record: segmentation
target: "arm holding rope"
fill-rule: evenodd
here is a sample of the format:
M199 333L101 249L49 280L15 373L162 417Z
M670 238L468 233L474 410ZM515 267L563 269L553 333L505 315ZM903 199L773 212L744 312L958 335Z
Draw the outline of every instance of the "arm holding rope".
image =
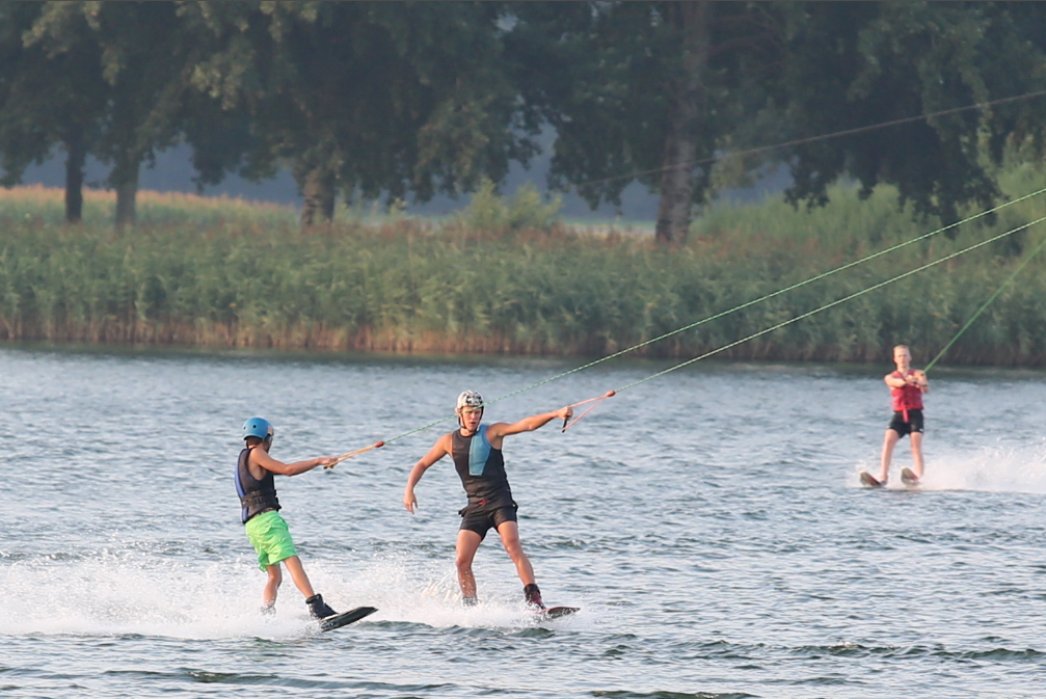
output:
M884 376L884 381L889 388L902 388L908 385L917 386L924 393L928 392L929 388L928 380L924 371L915 370L904 376L895 376L896 372L892 372Z
M272 457L263 449L253 449L251 453L251 462L266 470L279 475L292 476L301 474L320 466L327 467L334 462L336 457L330 456L325 456L288 463L280 461Z
M903 388L908 382L906 378L896 376L894 372L892 372L885 375L884 380L885 384L890 388Z
M929 390L929 386L925 371L917 370L913 370L912 374L906 378L906 382L919 388L923 393L927 393Z
M346 452L334 458L332 462L324 465L324 469L332 469L338 464L346 460L376 448L384 447L384 441L379 441L365 447Z
M572 406L566 406L557 410L533 415L513 423L495 423L487 429L487 438L493 447L500 449L503 437L529 431L533 431L542 427L554 419L568 420L573 414Z

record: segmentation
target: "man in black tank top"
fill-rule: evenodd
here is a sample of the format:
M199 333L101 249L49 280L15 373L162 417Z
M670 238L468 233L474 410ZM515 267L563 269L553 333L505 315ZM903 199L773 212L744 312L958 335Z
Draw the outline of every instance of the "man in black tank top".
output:
M427 469L445 456L451 456L468 499L468 505L458 513L463 517L456 542L456 564L459 584L465 604L474 604L476 600L476 585L471 565L479 546L491 527L497 531L524 587L524 596L528 603L540 608L544 607L531 564L519 540L516 507L506 475L502 450L503 439L508 436L538 429L554 419L568 420L573 414L569 406L555 411L537 414L513 423L482 424L484 404L481 396L474 391L466 391L459 395L456 407L459 429L441 436L425 456L414 465L408 477L403 500L406 509L413 514L417 505L414 488Z

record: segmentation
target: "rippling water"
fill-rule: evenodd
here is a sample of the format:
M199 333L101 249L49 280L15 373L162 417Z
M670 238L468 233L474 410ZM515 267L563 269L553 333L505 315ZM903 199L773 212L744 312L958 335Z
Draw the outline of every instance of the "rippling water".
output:
M939 370L927 406L927 476L921 488L860 489L856 472L875 465L889 407L880 367L698 365L624 390L563 434L554 426L506 440L506 460L521 516L521 534L548 603L580 605L576 617L536 625L523 608L518 581L496 538L488 538L475 561L482 604L466 610L458 604L452 559L461 488L447 459L430 470L417 490L421 510L412 518L399 504L407 471L441 431L453 428L453 397L467 387L493 398L512 394L572 366L542 361L339 360L259 355L123 354L4 349L0 352L0 458L0 695L20 697L126 696L597 697L870 697L1041 696L1046 686L1046 564L1042 510L1046 487L1046 373ZM368 603L380 611L350 628L318 634L288 579L272 619L258 614L262 579L241 529L231 477L244 417L264 414L278 426L273 455L288 460L341 452L404 435L335 469L278 481L281 502L313 583L337 609ZM509 420L630 385L665 367L638 362L597 367L508 397L488 408L488 418ZM909 463L907 441L901 441L895 467ZM403 434L445 416L439 427Z

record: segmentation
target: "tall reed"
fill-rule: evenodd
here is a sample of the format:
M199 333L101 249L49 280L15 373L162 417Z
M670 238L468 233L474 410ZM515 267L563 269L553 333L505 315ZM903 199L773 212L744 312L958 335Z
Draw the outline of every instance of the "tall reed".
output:
M695 223L689 244L668 250L655 245L648 234L615 230L602 234L559 224L538 196L504 202L488 193L479 208L442 221L356 216L302 233L291 208L181 195L144 194L139 203L140 224L120 232L110 228L112 197L89 192L84 225L69 227L61 222L61 191L32 188L0 192L0 339L7 340L410 352L540 354L600 356L675 334L637 349L635 355L678 359L697 356L757 335L722 353L723 357L761 360L884 361L892 344L907 342L924 359L943 348L1046 233L1042 225L871 292L871 286L1033 218L1042 207L1040 197L1002 212L993 224L981 220L929 239L685 331L679 329L936 228L897 210L895 194L885 189L862 201L851 188L837 187L829 207L805 213L774 200L757 205L715 207ZM1043 252L951 347L944 364L1046 365L1046 256ZM1012 171L1004 182L1009 194L1021 194L1045 183L1040 172ZM852 294L854 299L768 333L762 331Z

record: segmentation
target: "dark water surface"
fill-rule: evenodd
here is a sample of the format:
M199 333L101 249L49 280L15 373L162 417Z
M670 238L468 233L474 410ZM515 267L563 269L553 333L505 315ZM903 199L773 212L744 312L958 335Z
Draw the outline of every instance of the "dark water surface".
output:
M466 387L503 399L488 408L488 419L511 420L632 384L666 367L642 363L609 364L522 391L572 365L528 360L461 362L62 352L0 348L0 695L13 697L144 696L234 697L883 697L1042 696L1046 689L1046 435L1046 373L993 371L936 372L927 407L927 481L915 491L900 486L896 469L910 463L907 441L899 444L892 486L882 492L859 488L857 471L875 466L889 407L880 367L697 365L623 390L563 434L556 426L506 439L505 455L520 514L520 531L548 603L581 606L578 616L536 624L523 607L518 581L496 538L488 538L475 561L481 605L464 610L457 599L452 547L463 496L449 460L432 467L417 490L421 510L412 517L400 505L407 470L441 432L453 428L453 398ZM258 613L263 578L241 529L232 478L242 421L256 413L278 426L273 455L288 461L354 449L384 438L388 444L337 467L277 481L283 509L313 582L336 609L368 603L380 611L351 628L317 633L289 579L272 619ZM404 435L441 418L438 427Z

